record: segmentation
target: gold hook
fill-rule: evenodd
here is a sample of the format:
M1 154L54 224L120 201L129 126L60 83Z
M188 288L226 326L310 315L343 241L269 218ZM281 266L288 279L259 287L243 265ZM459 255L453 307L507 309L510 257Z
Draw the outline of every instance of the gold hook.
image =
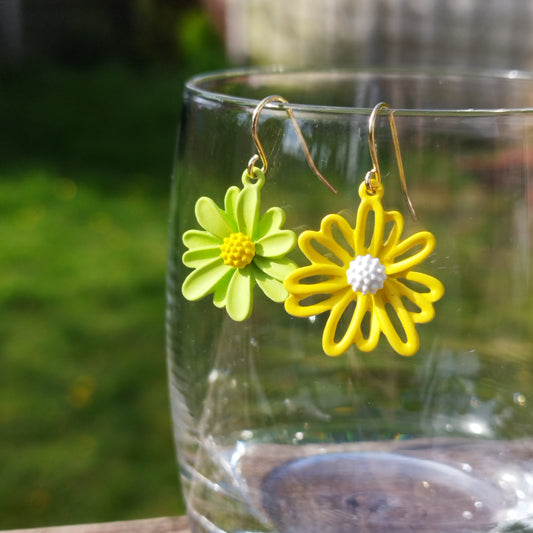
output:
M276 101L282 104L290 103L282 96L276 95L265 97L255 109L252 118L252 137L259 155L255 154L250 160L248 164L248 174L254 177L254 169L256 161L261 160L262 165L261 172L266 173L268 165L266 154L261 143L257 132L260 113L268 103ZM289 107L282 108L286 111L294 126L301 143L308 165L315 174L335 195L338 191L332 186L317 168L313 160L302 132L291 108Z
M375 178L380 184L382 181L377 152L377 146L375 140L375 126L379 112L383 109L390 109L390 106L384 102L380 102L373 109L369 119L369 147L373 168L365 175L365 182L367 189L370 194L375 194L375 189L371 179ZM400 148L396 124L394 117L394 111L391 110L388 114L394 145L397 163L403 194L411 215L412 219L416 222L418 218L411 201L408 191Z

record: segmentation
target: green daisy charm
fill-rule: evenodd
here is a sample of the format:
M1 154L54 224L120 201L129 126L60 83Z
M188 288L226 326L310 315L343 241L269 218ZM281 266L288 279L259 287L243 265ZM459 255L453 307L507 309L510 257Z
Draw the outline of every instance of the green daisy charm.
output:
M182 292L186 299L194 302L213 292L213 302L216 307L225 308L232 320L241 321L248 319L252 314L255 284L257 284L268 298L276 302L283 302L289 295L283 284L285 277L298 266L286 256L296 245L297 237L292 230L281 230L287 216L281 207L271 207L260 217L260 193L265 181L264 172L254 167L254 179L250 176L247 168L242 175L243 188L231 187L227 190L224 201L224 209L219 208L213 200L207 197L198 198L195 207L195 216L203 230L192 229L183 233L183 243L189 249L183 255L182 260L185 266L195 269L183 281Z

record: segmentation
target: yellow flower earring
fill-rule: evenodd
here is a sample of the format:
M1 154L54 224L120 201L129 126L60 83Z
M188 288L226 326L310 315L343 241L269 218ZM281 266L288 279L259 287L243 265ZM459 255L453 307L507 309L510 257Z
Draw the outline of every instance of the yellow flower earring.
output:
M322 338L323 351L330 356L342 355L353 343L360 351L370 352L376 348L382 332L395 351L401 355L410 356L418 351L420 343L415 324L429 322L434 318L435 312L433 304L444 295L444 286L437 278L413 269L432 253L436 242L433 233L421 231L402 239L404 219L398 211L384 211L382 204L384 189L381 179L374 133L376 120L380 110L389 107L385 102L374 107L369 120L369 144L373 166L359 187L360 202L354 229L342 215L331 214L322 219L320 231L303 231L298 240L299 247L312 264L292 270L283 283L290 294L285 303L286 311L293 316L310 317L329 311ZM412 215L416 218L407 190L394 117L391 110L389 117L403 191Z
M198 300L212 293L214 306L225 309L234 321L243 321L251 317L256 283L266 296L276 302L283 302L289 295L283 284L283 279L298 266L286 256L296 245L297 239L294 231L282 229L286 216L282 208L273 206L261 215L261 190L265 182L265 176L268 166L266 155L258 137L257 130L260 113L269 102L278 102L283 105L289 104L283 97L275 95L263 99L255 109L252 118L252 136L259 154L252 157L242 175L243 189L233 186L227 190L224 200L224 208L220 208L210 197L200 197L195 204L195 216L202 229L190 229L183 234L183 242L188 249L183 255L182 260L185 266L195 269L186 277L182 285L182 294L190 301ZM285 108L302 143L308 164L318 177L331 189L336 192L320 173L313 162L299 126L290 107ZM254 165L260 159L262 164L261 170Z

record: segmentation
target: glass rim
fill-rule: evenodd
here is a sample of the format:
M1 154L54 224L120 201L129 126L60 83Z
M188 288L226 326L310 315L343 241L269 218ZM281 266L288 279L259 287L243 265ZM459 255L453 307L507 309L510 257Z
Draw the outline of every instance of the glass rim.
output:
M378 77L388 77L397 76L405 78L410 77L414 79L431 78L437 77L450 80L498 80L511 83L515 81L531 82L533 91L533 71L492 69L466 69L448 67L440 68L369 67L354 67L307 69L294 69L293 68L275 67L254 67L232 68L201 73L193 76L185 81L185 91L216 103L233 105L254 110L262 100L249 97L233 95L228 92L223 92L210 89L208 85L222 81L230 82L234 78L236 83L245 85L243 80L253 78L262 79L279 76L286 77L300 77L312 75L319 76L323 79L371 76ZM487 108L407 108L395 107L391 102L387 102L395 115L459 116L469 116L527 114L533 113L533 107ZM370 115L374 106L362 107L337 106L316 104L307 104L289 101L291 109L304 113L321 113L347 115ZM267 107L273 109L281 109L283 104L269 103ZM265 98L277 93L264 94Z

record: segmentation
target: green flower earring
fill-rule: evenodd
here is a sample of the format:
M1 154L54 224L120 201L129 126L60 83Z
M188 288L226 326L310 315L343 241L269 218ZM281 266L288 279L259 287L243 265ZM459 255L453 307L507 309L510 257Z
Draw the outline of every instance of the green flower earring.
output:
M252 157L242 175L242 190L235 186L230 187L225 194L224 207L220 208L211 198L202 197L197 200L195 207L196 220L203 229L190 229L183 234L183 243L188 249L183 255L182 260L185 266L194 269L183 282L182 293L187 300L196 301L212 293L214 306L225 309L234 321L243 321L250 317L253 309L254 291L256 283L266 296L275 302L284 302L289 293L282 282L298 266L286 255L296 246L297 236L292 230L282 229L286 216L281 207L271 207L261 216L261 190L265 182L265 176L268 166L266 155L257 135L257 129L260 113L268 103L276 101L283 105L289 102L278 95L264 98L254 110L252 121L252 136L259 154ZM293 123L303 146L307 161L313 171L332 191L336 192L314 165L301 131L290 108L286 106L286 111ZM260 159L262 164L261 170L254 165Z

